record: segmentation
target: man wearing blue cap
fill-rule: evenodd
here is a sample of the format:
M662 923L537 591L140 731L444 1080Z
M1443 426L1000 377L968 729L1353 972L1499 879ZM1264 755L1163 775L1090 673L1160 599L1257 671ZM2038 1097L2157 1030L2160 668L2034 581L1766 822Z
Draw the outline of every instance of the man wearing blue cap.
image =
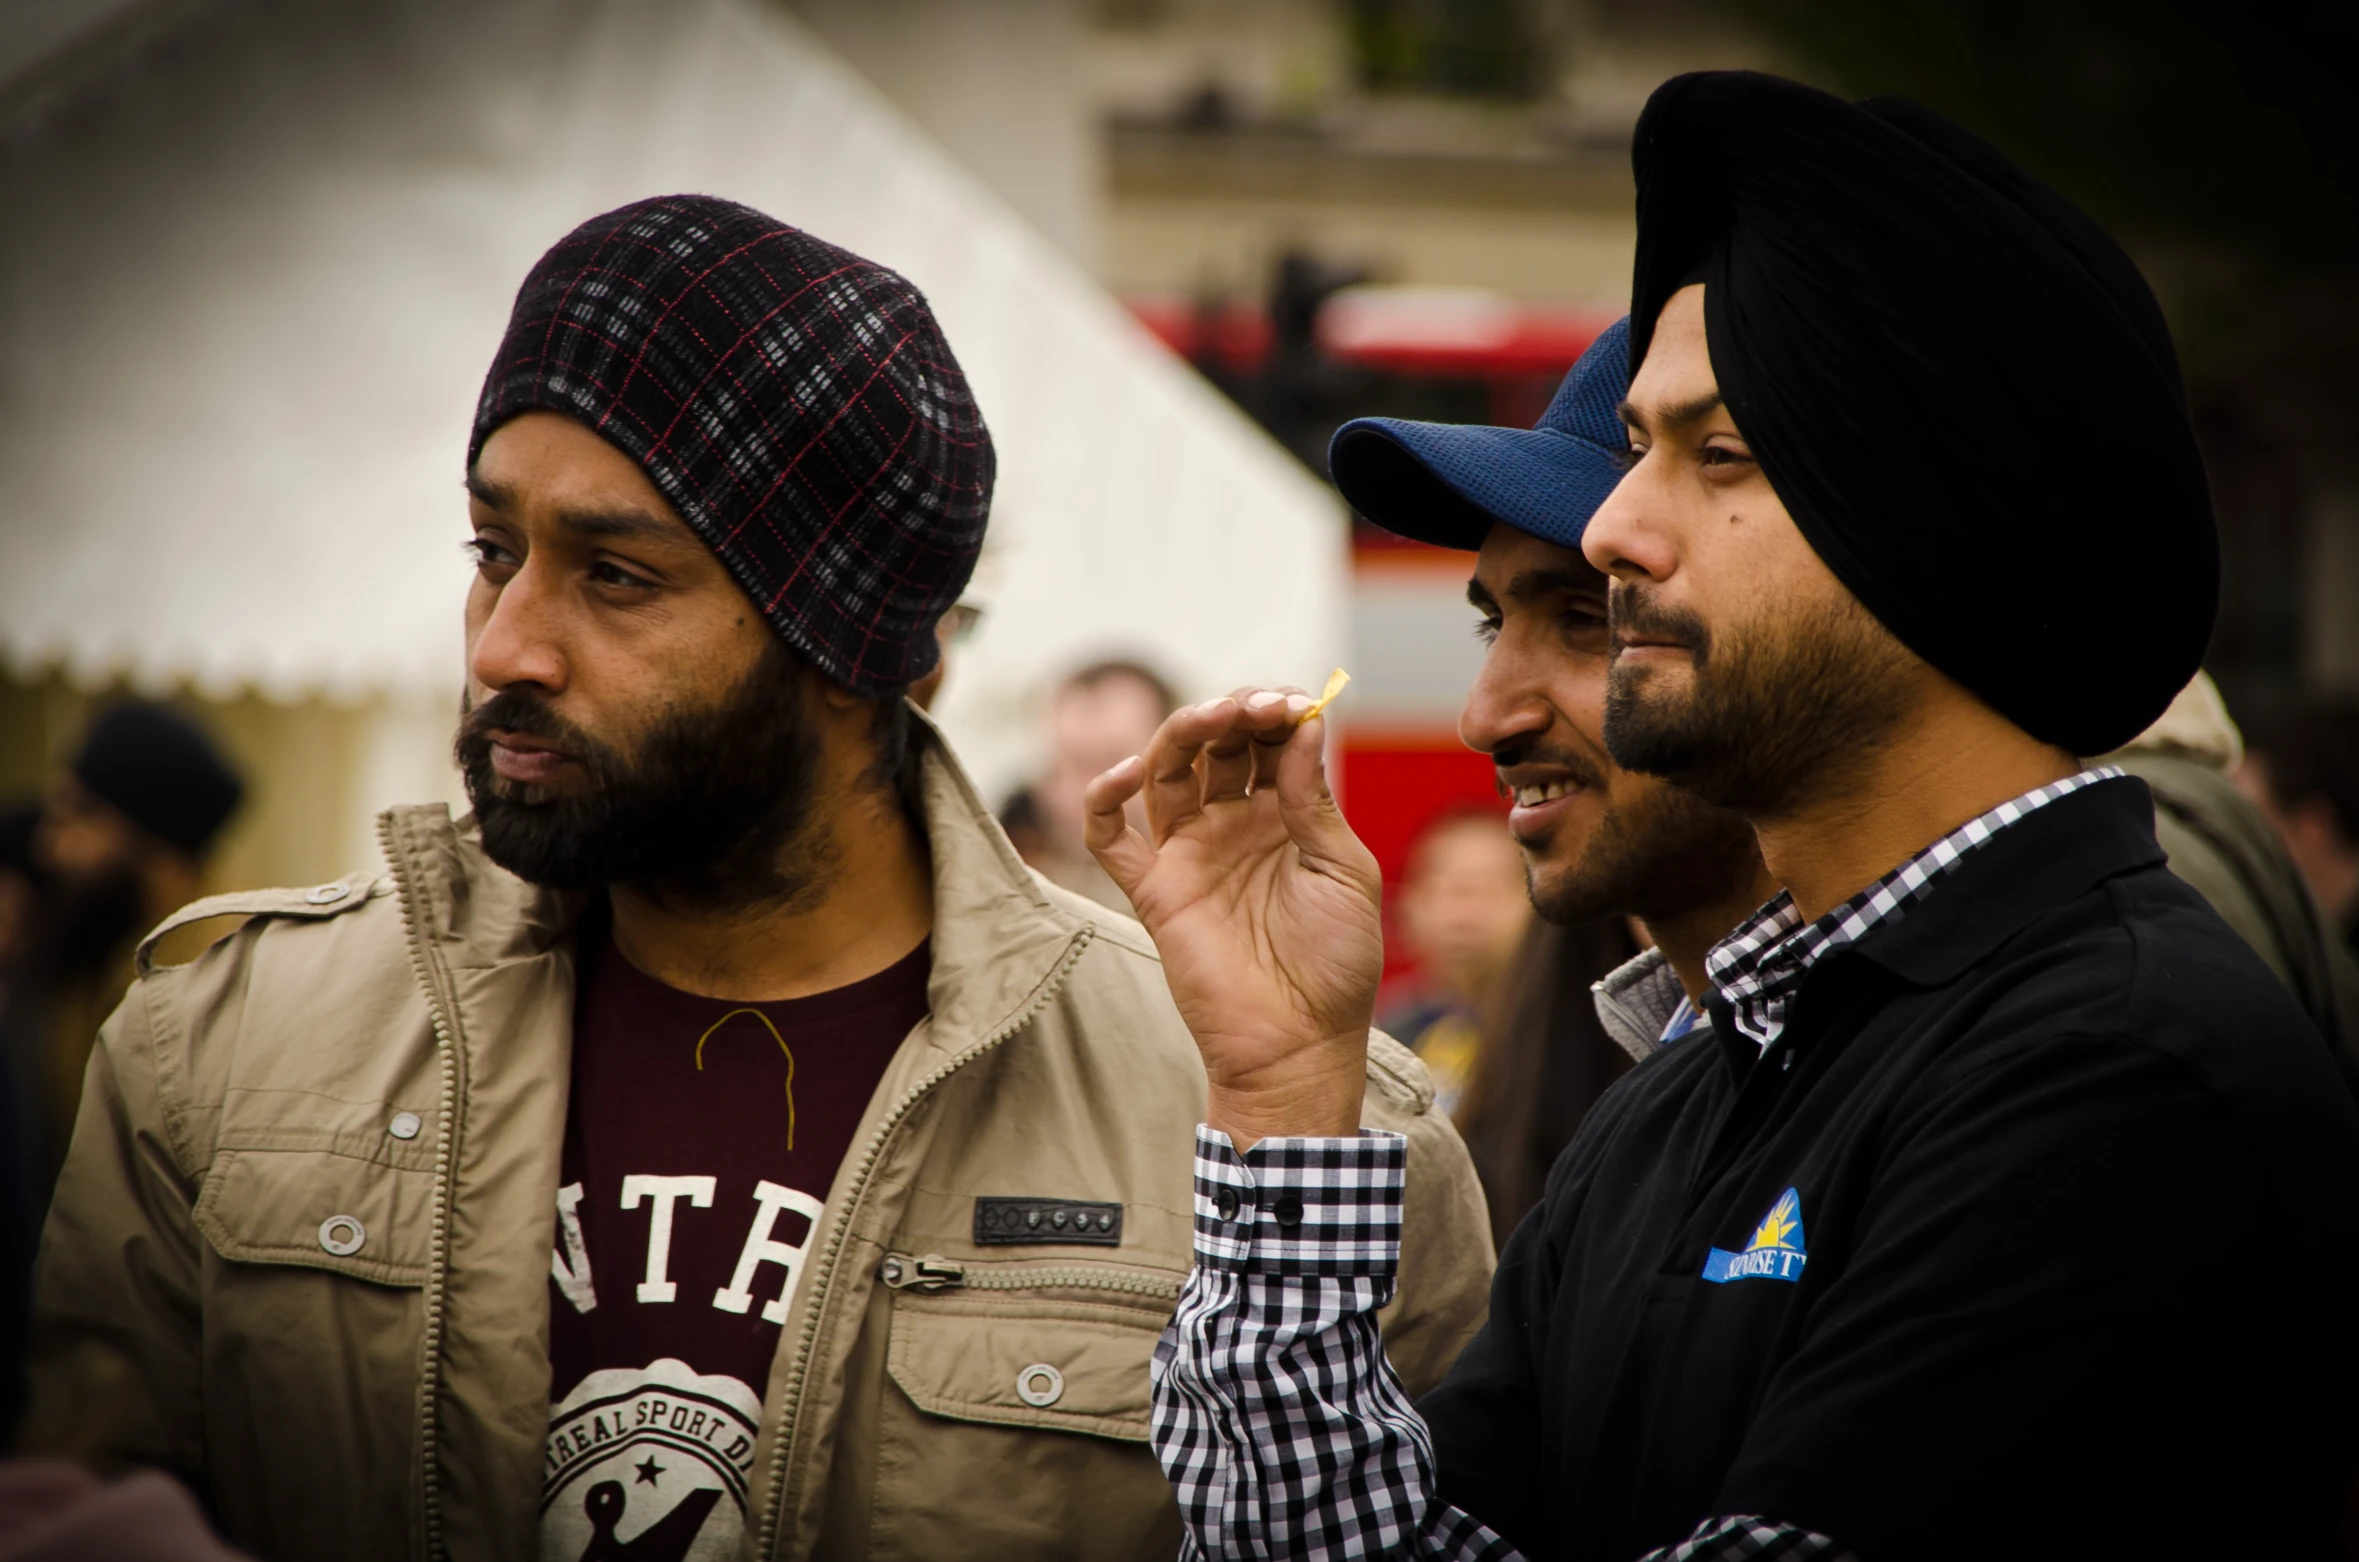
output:
M1398 535L1479 555L1467 592L1487 650L1459 723L1462 739L1493 759L1538 914L1563 925L1622 915L1641 920L1657 945L1600 984L1600 1014L1609 1032L1637 1057L1694 1024L1709 948L1774 892L1744 820L1659 780L1615 765L1603 738L1607 667L1606 578L1579 552L1584 527L1621 478L1626 459L1617 407L1627 389L1627 319L1600 333L1531 431L1364 418L1342 426L1331 443L1330 464L1338 489L1362 516Z

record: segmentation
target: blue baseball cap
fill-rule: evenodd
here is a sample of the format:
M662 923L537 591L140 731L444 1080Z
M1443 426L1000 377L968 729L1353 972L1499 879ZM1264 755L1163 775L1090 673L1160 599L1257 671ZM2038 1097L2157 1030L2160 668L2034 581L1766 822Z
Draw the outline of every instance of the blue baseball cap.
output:
M1616 409L1628 389L1628 316L1598 335L1568 374L1533 430L1364 417L1344 424L1331 439L1328 465L1337 488L1358 513L1389 532L1448 548L1475 551L1494 522L1562 546L1577 549L1590 518L1612 492L1627 466L1626 429Z

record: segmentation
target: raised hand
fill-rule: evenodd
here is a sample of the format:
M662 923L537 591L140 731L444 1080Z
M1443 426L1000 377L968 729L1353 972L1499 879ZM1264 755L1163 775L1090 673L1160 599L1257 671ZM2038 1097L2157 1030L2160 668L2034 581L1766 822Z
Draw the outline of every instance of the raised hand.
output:
M1202 1051L1210 1084L1209 1123L1228 1132L1240 1151L1269 1135L1345 1136L1358 1132L1367 1039L1381 967L1380 876L1374 858L1345 823L1325 779L1322 718L1295 724L1311 702L1299 690L1241 690L1235 695L1179 710L1163 724L1145 752L1096 777L1085 792L1087 842L1156 941L1176 1004ZM1143 787L1152 840L1130 827L1123 808Z

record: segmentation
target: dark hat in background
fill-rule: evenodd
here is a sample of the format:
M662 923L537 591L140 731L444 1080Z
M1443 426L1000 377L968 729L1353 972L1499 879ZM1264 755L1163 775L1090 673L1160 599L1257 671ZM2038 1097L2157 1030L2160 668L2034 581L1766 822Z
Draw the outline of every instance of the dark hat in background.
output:
M2095 222L1982 141L1921 106L1893 98L1854 104L1773 76L1719 71L1677 77L1654 92L1635 132L1638 223L1630 360L1634 374L1667 298L1701 275L1710 359L1726 406L1803 535L1837 577L1894 636L2034 736L2086 756L2117 748L2153 722L2198 668L2217 610L2219 562L2212 508L2171 341L2159 307L2132 261Z
M1328 464L1336 486L1353 509L1374 524L1402 536L1450 548L1477 551L1495 521L1567 548L1578 548L1589 518L1613 491L1627 465L1627 436L1617 409L1628 388L1628 318L1601 332L1568 374L1533 430L1362 417L1342 426L1331 439Z
M243 781L200 727L182 715L162 707L135 704L115 707L94 721L70 770L86 790L130 819L143 830L192 855L201 855L236 809L244 794Z
M28 802L0 809L0 873L13 872L29 876L36 873L37 866L33 848L34 837L42 815L42 808L38 803Z
M587 221L552 248L527 275L481 395L468 456L470 467L492 431L526 410L554 410L576 419L634 458L676 511L718 555L775 630L838 684L869 697L901 688L931 670L938 656L933 624L965 588L981 546L995 472L992 443L963 375L922 293L898 274L735 202L684 194L644 200Z

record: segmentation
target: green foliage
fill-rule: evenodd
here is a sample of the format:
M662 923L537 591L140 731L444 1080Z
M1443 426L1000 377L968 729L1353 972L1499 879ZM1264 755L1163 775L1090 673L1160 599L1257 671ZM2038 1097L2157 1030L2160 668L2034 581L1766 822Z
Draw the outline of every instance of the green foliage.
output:
M1347 0L1343 15L1358 79L1367 89L1510 100L1531 100L1544 88L1545 51L1540 47L1528 0Z

